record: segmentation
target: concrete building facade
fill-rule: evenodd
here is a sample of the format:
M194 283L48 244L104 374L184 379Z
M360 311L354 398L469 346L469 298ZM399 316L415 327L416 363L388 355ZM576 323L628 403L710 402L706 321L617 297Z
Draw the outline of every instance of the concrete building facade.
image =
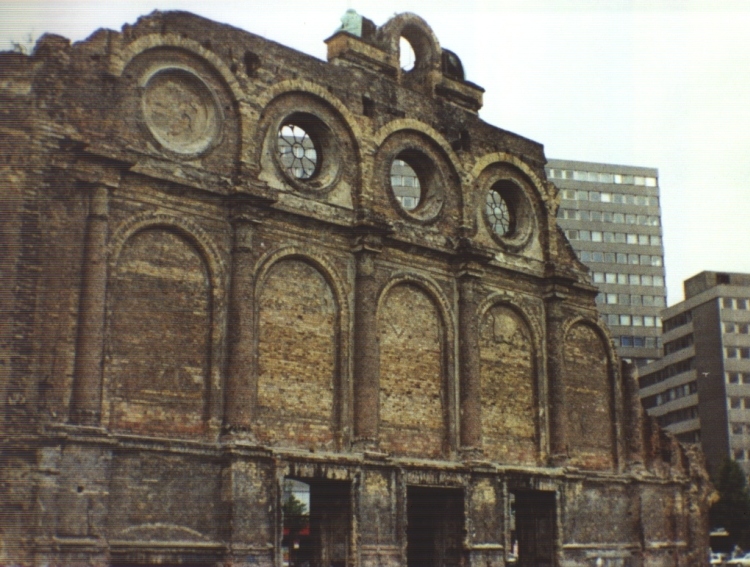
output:
M684 281L685 300L662 311L663 323L664 358L640 369L639 385L644 408L681 441L701 444L710 467L716 472L726 458L735 459L750 475L750 275L706 271Z
M592 281L600 290L597 300L602 319L611 328L619 356L639 366L661 357L661 311L667 304L658 179L658 169L552 159L546 165L547 176L561 189L561 205L558 211L558 221L579 257L591 270Z
M701 564L707 549L707 506L711 491L699 451L680 445L643 416L633 375L622 371L608 331L597 316L595 288L557 223L560 190L545 177L543 146L479 120L483 90L465 79L459 58L441 46L427 23L414 14L399 14L380 26L349 12L345 28L328 39L328 61L321 61L249 33L186 13L153 13L118 31L101 30L74 46L60 36L42 36L32 55L0 53L0 164L4 322L0 334L1 438L0 564L71 565L438 566L635 567ZM419 191L398 195L393 178L406 163L417 178ZM399 67L399 40L411 43L417 59L408 73Z

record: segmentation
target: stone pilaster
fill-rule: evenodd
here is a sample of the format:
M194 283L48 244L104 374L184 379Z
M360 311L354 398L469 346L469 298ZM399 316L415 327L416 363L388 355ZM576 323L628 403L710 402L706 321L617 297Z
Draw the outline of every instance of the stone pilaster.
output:
M481 454L482 433L481 418L481 405L480 360L478 306L481 271L470 266L463 266L457 275L458 291L459 357L460 443L460 450L468 456L477 457Z
M107 268L108 210L108 188L96 185L91 192L85 239L82 280L72 398L71 399L70 421L75 424L84 425L99 425L101 418L103 341L105 324L105 312Z
M564 331L563 326L565 319L563 308L564 294L557 292L553 292L546 297L546 323L548 387L550 459L553 464L563 464L567 459L566 419L565 410L565 383L563 353L564 355Z
M376 277L375 259L380 250L378 240L362 237L354 248L356 260L354 335L354 445L364 449L377 449L379 425L379 366L380 358L377 325L377 308L379 284Z
M254 284L252 244L253 221L247 208L241 208L232 216L233 240L230 291L228 321L228 359L225 392L224 427L225 432L250 433L257 395L257 378L254 361L254 309L253 294Z

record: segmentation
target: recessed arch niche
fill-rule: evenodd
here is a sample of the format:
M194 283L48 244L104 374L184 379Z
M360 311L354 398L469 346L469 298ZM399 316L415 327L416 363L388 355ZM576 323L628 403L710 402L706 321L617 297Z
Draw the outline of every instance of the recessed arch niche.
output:
M492 461L528 464L536 464L538 452L536 406L536 374L535 355L531 332L525 320L515 309L505 304L495 304L485 311L481 319L480 332L482 444L485 457Z
M337 404L338 394L336 386L339 318L339 310L333 289L324 273L313 263L301 257L281 258L267 269L260 282L256 297L258 308L257 322L258 384L256 434L259 440L270 445L297 447L308 449L332 449L336 440Z
M603 469L611 469L614 465L614 391L611 378L609 352L601 333L591 324L581 321L573 324L566 333L563 352L564 372L566 437L570 461L586 468Z
M122 247L109 279L108 298L107 355L105 359L105 380L109 393L109 410L111 426L116 429L147 432L167 431L178 436L191 436L204 431L207 419L212 342L212 315L213 307L211 281L207 263L196 245L185 234L169 226L150 226L130 236Z
M378 316L378 329L380 349L380 382L379 399L380 421L380 449L395 455L406 455L434 458L444 454L447 441L447 397L444 376L444 327L436 302L422 287L410 282L400 282L387 290L381 301Z

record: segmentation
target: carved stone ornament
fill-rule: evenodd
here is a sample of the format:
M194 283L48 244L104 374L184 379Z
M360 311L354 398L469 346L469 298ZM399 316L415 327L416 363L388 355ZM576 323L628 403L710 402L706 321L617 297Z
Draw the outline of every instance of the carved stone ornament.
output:
M145 84L142 101L143 114L147 127L158 143L168 150L185 156L202 154L219 140L223 115L212 91L199 77L187 70L175 67L169 67L158 70L149 77Z

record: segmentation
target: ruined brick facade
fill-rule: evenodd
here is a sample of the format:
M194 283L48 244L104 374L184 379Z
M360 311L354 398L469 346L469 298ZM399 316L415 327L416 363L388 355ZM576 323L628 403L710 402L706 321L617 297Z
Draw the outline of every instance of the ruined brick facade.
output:
M559 191L545 179L543 146L479 120L483 89L465 80L459 58L441 47L427 24L414 14L397 15L378 29L367 20L328 39L327 63L242 31L185 13L155 13L118 32L100 31L75 46L57 36L43 36L32 55L0 53L0 162L3 325L0 329L2 436L0 563L120 565L165 564L283 566L282 483L289 478L309 484L312 564L337 566L508 565L516 543L522 566L701 566L707 551L706 508L710 490L699 456L677 444L643 418L632 378L620 369L608 332L598 321L589 277L555 223ZM408 163L420 181L419 204L406 207L391 190L391 166L395 158ZM408 73L399 67L399 38L414 46L417 64Z

